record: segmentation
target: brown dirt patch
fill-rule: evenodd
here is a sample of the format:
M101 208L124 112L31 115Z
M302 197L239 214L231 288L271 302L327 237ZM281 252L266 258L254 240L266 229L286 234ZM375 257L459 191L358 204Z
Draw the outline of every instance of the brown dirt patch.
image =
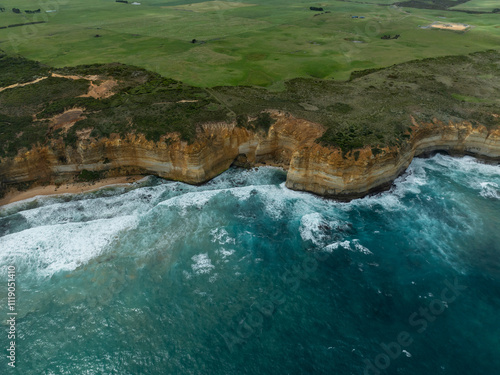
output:
M80 140L89 140L93 129L91 128L86 128L88 129L83 129L75 132Z
M114 93L114 89L118 84L117 80L109 79L103 79L102 77L95 75L82 76L76 75L63 75L55 73L51 73L53 77L65 78L74 80L83 79L90 81L90 87L88 93L80 96L83 97L92 97L96 99L106 98L111 97ZM101 84L95 84L94 81L99 81Z
M114 93L113 89L117 86L117 82L114 80L105 80L100 83L100 85L97 85L91 82L89 90L87 94L81 95L81 97L92 97L96 99L107 98L115 94Z
M0 87L0 92L1 92L8 89L12 88L21 87L28 85L34 84L38 82L47 78L49 77L42 77L37 79L36 79L33 81L25 83L19 84L15 84L1 88Z
M435 22L429 26L432 28L456 31L466 31L471 28L471 26L466 24L456 23L451 23Z
M76 122L85 118L82 114L84 110L83 108L73 108L51 118L50 121L51 121L50 130L53 131L58 129L63 128L65 132L73 126Z

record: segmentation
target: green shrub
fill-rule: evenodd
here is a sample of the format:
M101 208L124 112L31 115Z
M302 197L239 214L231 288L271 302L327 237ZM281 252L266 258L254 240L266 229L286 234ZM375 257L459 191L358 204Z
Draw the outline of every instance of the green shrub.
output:
M43 65L38 62L17 57L10 57L0 52L0 87L8 86L13 84L20 83L29 82L41 77L48 75L49 67Z
M258 114L257 119L251 122L251 126L252 125L257 129L263 130L267 132L271 126L275 121L274 120L268 112L262 112Z
M77 177L76 179L80 182L92 182L100 179L101 177L101 172L95 171L89 171L85 169L81 171L81 172Z

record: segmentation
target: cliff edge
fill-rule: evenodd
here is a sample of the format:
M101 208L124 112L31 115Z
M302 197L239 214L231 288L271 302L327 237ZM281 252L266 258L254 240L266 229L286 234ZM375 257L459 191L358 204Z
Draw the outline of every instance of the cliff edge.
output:
M206 182L226 170L233 164L245 167L264 165L277 166L288 170L286 186L291 189L311 192L322 196L345 200L361 197L367 194L388 188L397 177L406 170L414 157L441 151L454 155L472 155L491 161L500 161L500 129L490 130L481 125L474 125L468 121L444 123L436 119L427 123L418 123L413 117L410 135L404 145L380 148L365 147L352 150L346 155L340 148L321 145L316 142L325 132L325 126L294 117L286 113L275 111L271 115L275 122L267 132L256 132L237 127L234 123L214 123L201 126L195 142L191 144L178 139L167 142L163 139L157 142L146 140L143 135L130 134L126 137L114 136L97 140L80 141L76 148L69 148L60 142L55 142L49 146L36 147L11 159L1 159L0 175L4 184L13 186L34 180L38 184L68 181L85 171L100 172L102 176L119 176L133 174L152 174L168 179L195 184Z
M0 57L0 127L0 195L10 190L45 184L59 184L75 181L91 181L104 177L152 174L168 179L198 184L208 181L233 165L244 167L267 165L282 167L288 171L286 185L290 189L301 190L336 199L348 200L387 188L409 165L414 157L441 151L454 155L472 155L494 162L500 161L500 52L494 50L468 55L419 60L378 70L354 72L348 82L339 82L301 78L284 82L284 89L278 92L256 87L229 87L197 88L136 67L119 64L94 65L55 69L17 58ZM30 69L17 69L27 64Z

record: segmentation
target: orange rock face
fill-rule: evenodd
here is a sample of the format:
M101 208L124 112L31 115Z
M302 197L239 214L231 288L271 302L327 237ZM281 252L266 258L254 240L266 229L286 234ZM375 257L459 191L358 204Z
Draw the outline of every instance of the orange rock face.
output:
M146 140L142 135L130 134L124 138L117 136L96 140L82 138L75 147L65 147L63 143L55 142L49 146L36 147L13 158L2 159L0 165L0 180L6 186L27 182L44 183L53 182L59 178L71 178L83 170L104 171L109 176L136 174L153 174L164 178L198 184L209 180L226 170L234 162L239 165L252 166L264 164L283 167L288 170L286 186L292 189L309 191L321 195L341 199L352 199L389 186L409 165L413 157L440 150L456 155L471 154L493 159L500 158L500 130L490 130L467 122L446 124L436 120L432 123L418 124L414 119L411 137L403 147L384 148L374 156L369 146L343 156L340 149L322 146L315 142L326 131L322 125L295 118L282 112L271 112L275 122L267 133L251 131L228 123L206 124L200 127L196 141L191 144L180 140L174 134L155 142Z
M340 150L321 146L316 144L311 147L306 147L294 153L288 173L286 186L292 189L309 191L324 196L333 197L339 199L350 199L363 196L369 193L387 188L399 175L405 171L415 156L421 156L437 151L445 151L452 155L473 155L493 160L498 160L500 156L500 129L488 131L484 126L474 126L468 122L452 123L444 123L436 120L432 123L419 124L412 118L413 125L411 136L407 144L401 147L383 148L381 152L374 155L370 147L356 150L360 153L351 152L347 157L343 157Z

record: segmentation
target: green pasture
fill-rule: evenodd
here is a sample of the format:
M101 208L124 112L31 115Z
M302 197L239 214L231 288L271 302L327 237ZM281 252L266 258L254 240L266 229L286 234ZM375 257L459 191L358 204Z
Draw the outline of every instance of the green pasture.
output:
M458 9L478 11L492 11L493 9L500 8L500 2L497 0L471 0L467 2L456 6L451 9Z
M477 15L458 12L428 10L328 0L317 4L302 0L248 0L238 1L138 0L142 5L117 3L113 0L52 0L47 2L11 0L0 0L0 6L7 9L0 14L0 27L16 23L47 21L43 24L30 25L0 29L0 48L10 55L18 54L56 67L95 63L120 62L139 66L161 74L196 86L209 87L223 85L253 85L280 88L283 80L298 77L308 77L332 79L347 79L353 70L381 67L420 58L462 54L498 47L500 41L499 14L485 14ZM465 22L475 27L464 33L420 28L435 21L442 21L444 16L448 22ZM320 6L331 13L320 14L309 10L310 5ZM380 40L383 34L401 34L400 39ZM41 14L25 14L24 10L39 9ZM15 14L10 10L14 7L21 8L23 14ZM379 4L393 2L388 0L372 0ZM484 3L491 0L472 0L471 3ZM364 19L352 19L353 15L364 16Z

